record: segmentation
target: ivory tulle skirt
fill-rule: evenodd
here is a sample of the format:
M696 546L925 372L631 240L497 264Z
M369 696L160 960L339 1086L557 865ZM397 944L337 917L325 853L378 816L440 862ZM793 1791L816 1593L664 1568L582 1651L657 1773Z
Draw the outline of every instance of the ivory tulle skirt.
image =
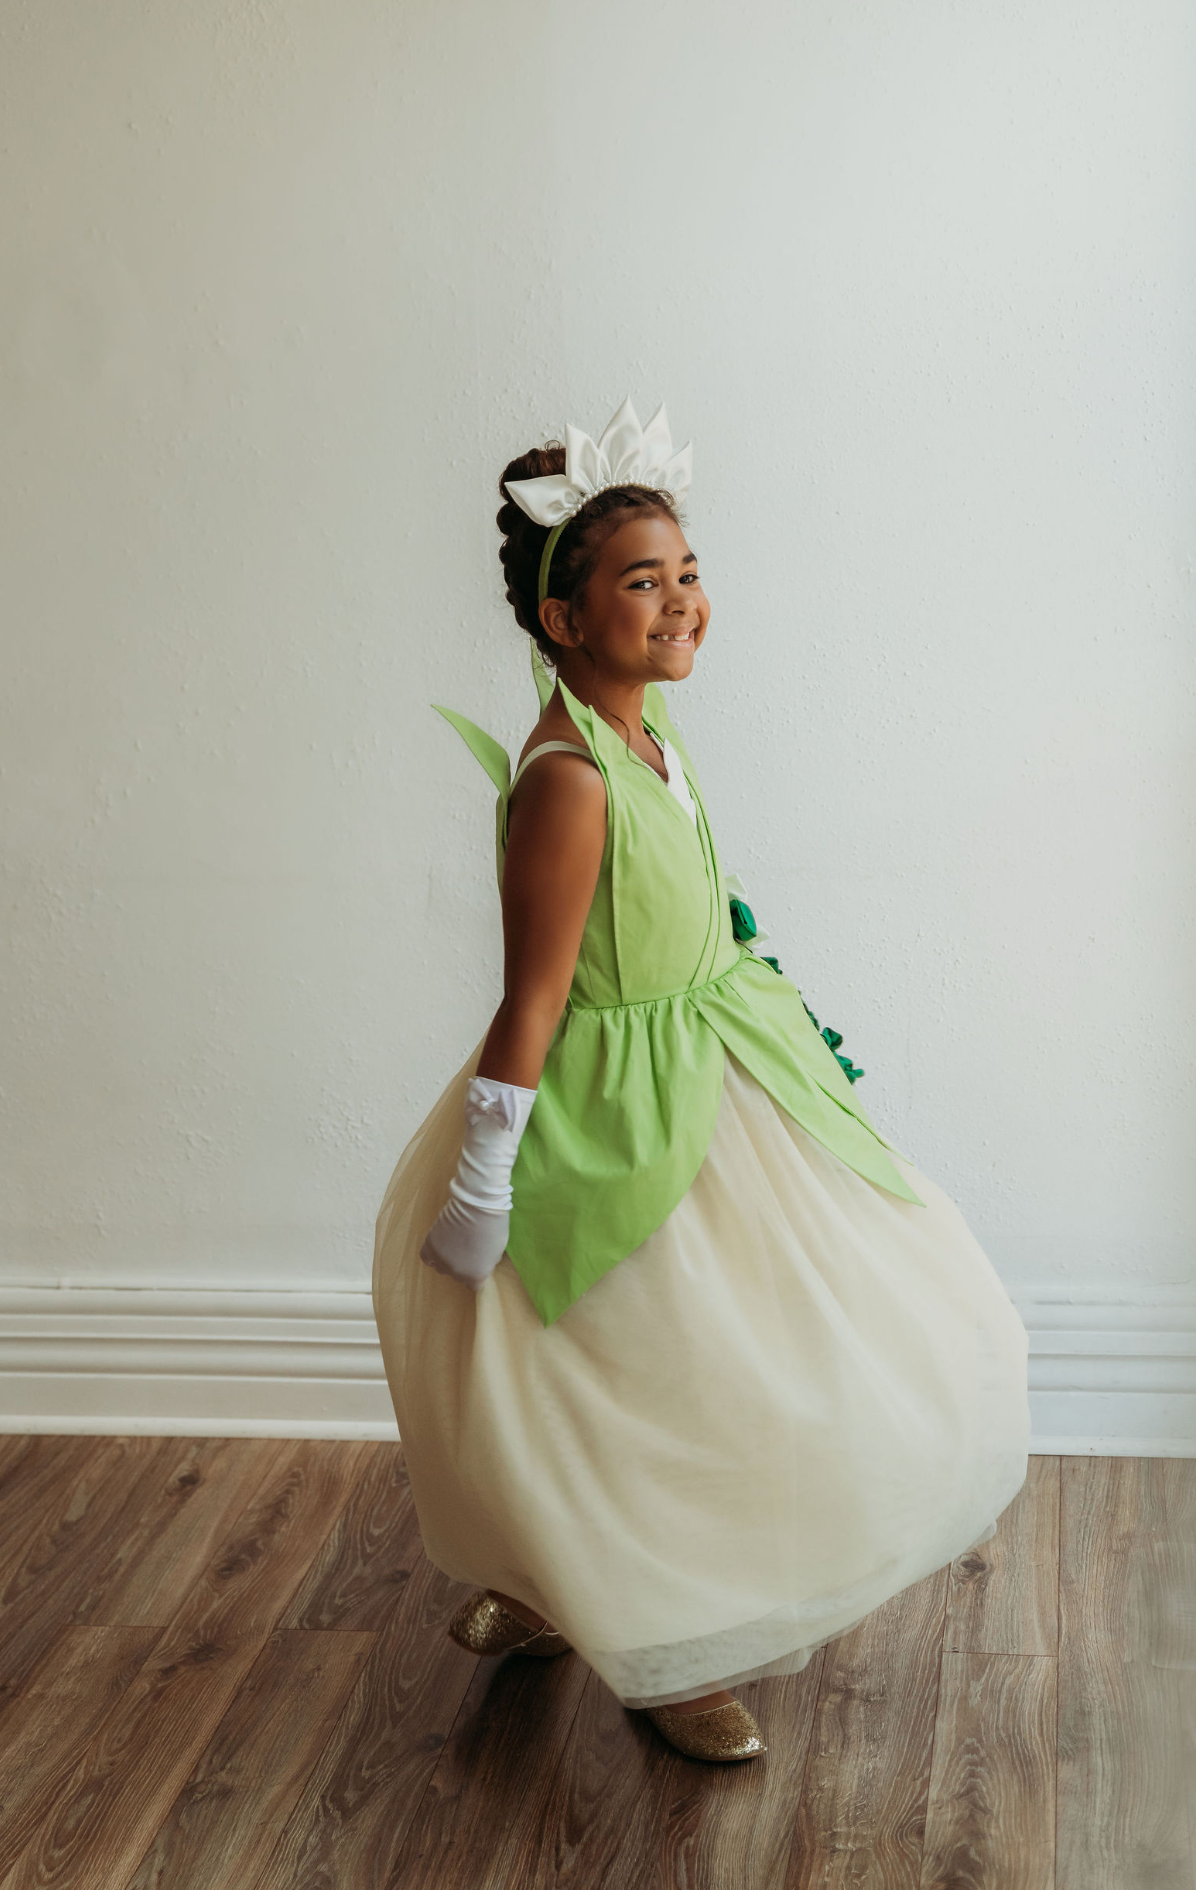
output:
M373 1292L382 1349L427 1556L451 1578L508 1593L547 1616L627 1707L668 1704L753 1677L791 1672L889 1598L990 1536L1027 1475L1027 1332L1001 1281L953 1202L932 1181L895 1155L926 1206L898 1199L856 1174L781 1110L731 1053L710 1150L689 1192L660 1228L545 1329L507 1257L477 1295L419 1262L418 1244L442 1205L460 1148L465 1084L478 1063L480 1043L399 1158L378 1217Z

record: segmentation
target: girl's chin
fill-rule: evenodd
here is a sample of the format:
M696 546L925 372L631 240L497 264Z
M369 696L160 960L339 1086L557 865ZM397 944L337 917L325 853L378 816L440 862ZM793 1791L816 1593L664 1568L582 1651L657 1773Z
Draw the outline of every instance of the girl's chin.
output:
M654 664L665 666L672 670L683 667L687 670L692 664L696 646L692 640L681 642L671 642L658 639L648 641L649 658Z

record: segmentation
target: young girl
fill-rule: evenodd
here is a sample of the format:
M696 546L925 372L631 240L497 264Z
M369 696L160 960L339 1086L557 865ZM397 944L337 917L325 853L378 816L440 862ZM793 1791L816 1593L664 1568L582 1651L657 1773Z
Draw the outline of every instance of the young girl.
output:
M643 431L626 401L596 444L582 433L511 462L499 483L507 595L528 637L542 710L513 775L503 748L467 719L444 709L498 788L496 848L505 942L504 994L491 1026L399 1158L377 1221L373 1290L381 1343L426 1552L443 1572L478 1586L448 1631L474 1653L579 1654L682 1753L704 1759L746 1759L766 1750L754 1718L727 1688L760 1675L790 1673L890 1597L991 1536L1028 1468L1027 1333L998 1276L952 1201L879 1134L855 1096L854 1079L775 962L753 952L751 912L730 899L693 765L657 686L689 677L711 610L675 505L689 485L689 449L673 452L662 408Z

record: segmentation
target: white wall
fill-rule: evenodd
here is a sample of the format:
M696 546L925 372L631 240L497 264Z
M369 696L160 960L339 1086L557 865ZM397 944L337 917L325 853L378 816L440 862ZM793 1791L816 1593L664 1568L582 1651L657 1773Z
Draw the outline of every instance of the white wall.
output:
M368 1282L373 1218L396 1152L484 1028L499 991L490 787L429 701L454 704L518 748L535 714L524 641L501 598L493 517L505 458L571 421L596 429L628 390L645 418L660 397L697 454L690 517L715 615L695 676L673 703L702 772L726 863L746 878L784 966L866 1069L860 1095L893 1140L954 1193L1012 1290L1062 1303L1196 1306L1193 1266L1192 833L1193 199L1188 82L1196 24L1180 0L958 6L939 0L729 8L710 0L580 8L468 1L44 6L13 0L0 22L4 619L14 658L3 731L6 856L3 1283L37 1309L51 1286L360 1294ZM1175 1389L1196 1451L1196 1378Z

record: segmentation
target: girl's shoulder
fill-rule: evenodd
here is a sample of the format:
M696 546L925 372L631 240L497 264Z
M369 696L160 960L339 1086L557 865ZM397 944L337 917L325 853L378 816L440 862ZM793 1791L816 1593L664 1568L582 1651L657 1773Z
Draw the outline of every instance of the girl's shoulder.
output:
M547 708L527 738L517 758L516 768L520 767L528 756L537 748L549 742L564 742L576 748L584 756L588 756L590 752L584 738L579 732L563 705L553 704Z
M514 801L523 807L522 822L548 823L550 844L558 847L562 842L562 823L570 831L564 836L570 846L589 829L597 838L606 829L607 797L604 777L591 752L563 706L555 714L551 705L547 706L523 745L513 772L507 798L508 810ZM576 765L575 757L588 763L583 767ZM537 753L547 744L548 753Z

